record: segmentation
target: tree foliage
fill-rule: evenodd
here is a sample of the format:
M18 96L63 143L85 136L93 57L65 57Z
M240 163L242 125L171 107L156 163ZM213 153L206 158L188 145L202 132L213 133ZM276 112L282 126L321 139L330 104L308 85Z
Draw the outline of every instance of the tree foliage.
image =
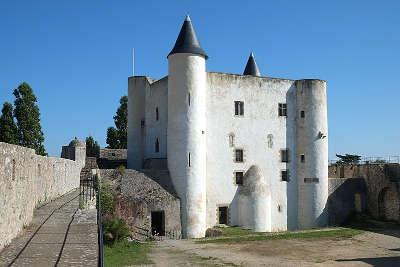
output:
M117 110L116 115L112 118L114 118L115 127L109 127L107 130L107 136L106 143L108 144L108 148L114 148L127 149L127 121L128 111L127 109L128 97L125 95L120 98L120 105Z
M32 88L25 82L21 83L16 90L15 88L13 93L16 99L14 103L15 107L14 114L17 124L17 128L18 141L19 145L30 148L34 149L37 154L42 155L47 155L43 144L44 140L44 136L42 130L40 120L40 113L39 109L37 105L37 101L36 97L33 92Z
M17 127L14 121L13 114L13 107L11 103L7 102L6 101L3 105L2 112L0 119L0 142L4 142L12 144L18 144L17 129Z
M361 156L353 154L347 154L343 155L337 154L336 155L340 160L339 159L338 163L349 164L358 164L360 162L361 158Z
M119 135L118 130L114 127L110 127L107 129L107 133L106 142L108 144L108 148L120 148Z
M99 157L100 147L97 141L96 142L92 136L88 136L90 137L87 137L85 141L86 141L86 156L89 157Z

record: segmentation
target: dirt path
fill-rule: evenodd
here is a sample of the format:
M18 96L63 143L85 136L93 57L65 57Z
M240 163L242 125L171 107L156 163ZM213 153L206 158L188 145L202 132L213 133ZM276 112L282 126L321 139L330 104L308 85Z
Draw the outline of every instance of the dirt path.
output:
M316 239L302 239L261 241L245 242L237 244L197 244L193 241L189 240L166 240L158 242L151 254L151 258L155 266L400 266L400 235L390 235L369 232L347 239L328 238Z

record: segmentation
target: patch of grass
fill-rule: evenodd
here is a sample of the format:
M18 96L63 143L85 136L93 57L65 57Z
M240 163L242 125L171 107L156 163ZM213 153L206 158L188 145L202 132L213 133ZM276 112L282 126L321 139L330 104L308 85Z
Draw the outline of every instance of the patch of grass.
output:
M251 230L239 228L240 227L218 227L218 229L222 230L222 235L225 236L240 236L252 234L253 234L257 233L252 231Z
M121 240L109 246L105 246L104 250L104 254L105 266L122 266L137 265L150 264L152 263L148 255L150 251L152 244L148 242L144 243L133 242L129 242L126 240Z
M252 241L272 240L283 239L294 239L317 238L347 238L352 237L363 232L363 230L354 229L350 228L331 228L329 229L321 229L301 231L287 232L263 233L258 233L247 230L248 234L245 233L236 229L226 230L227 235L221 237L215 238L207 238L196 241L196 243L232 243Z

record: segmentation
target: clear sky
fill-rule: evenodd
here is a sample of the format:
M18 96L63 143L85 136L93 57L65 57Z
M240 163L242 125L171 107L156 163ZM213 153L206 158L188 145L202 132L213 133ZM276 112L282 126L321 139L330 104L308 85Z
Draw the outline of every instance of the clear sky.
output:
M242 73L250 50L254 52L262 75L295 79L316 78L327 80L328 88L329 133L330 159L334 158L335 153L356 153L366 156L400 155L400 90L398 81L400 74L400 1L316 1L201 1L179 0L159 1L51 0L0 1L0 103L13 100L12 91L22 81L28 82L38 97L46 148L50 155L59 156L61 145L66 144L75 136L83 138L91 133L104 147L106 128L113 125L113 117L120 97L127 92L127 77L132 74L132 48L135 48L135 74L160 78L167 74L167 55L174 43L186 14L190 15L202 46L210 57L207 63L207 70L234 73Z

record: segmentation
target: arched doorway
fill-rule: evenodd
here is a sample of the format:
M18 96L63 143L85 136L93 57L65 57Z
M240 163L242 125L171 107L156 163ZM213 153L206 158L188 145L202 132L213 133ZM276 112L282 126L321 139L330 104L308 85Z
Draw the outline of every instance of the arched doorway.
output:
M384 220L395 221L399 221L400 205L399 197L398 192L394 189L389 187L385 187L380 192L378 197L378 201L379 217Z

